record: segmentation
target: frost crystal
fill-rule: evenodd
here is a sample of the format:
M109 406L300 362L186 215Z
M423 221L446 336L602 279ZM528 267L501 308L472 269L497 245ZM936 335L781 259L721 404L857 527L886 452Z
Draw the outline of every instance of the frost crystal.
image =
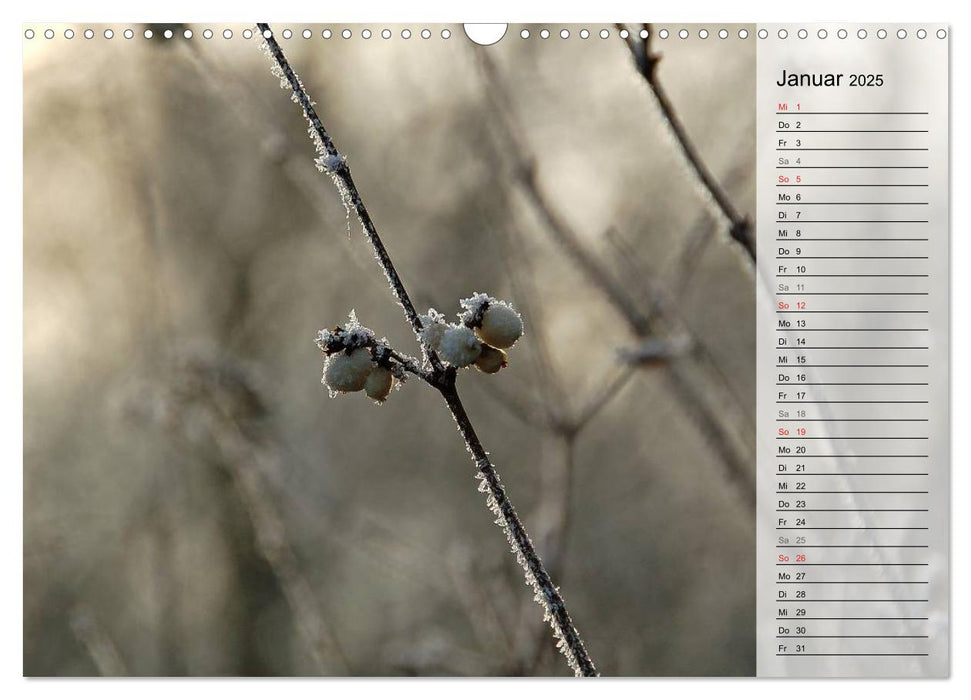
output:
M558 641L557 648L563 655L576 676L582 676L582 671L578 658L571 647L566 643L565 634L554 612L560 609L555 603L555 597L552 590L545 590L539 583L523 553L525 544L531 546L528 535L523 530L515 531L510 524L511 506L506 499L507 512L497 501L494 489L488 478L483 472L483 466L490 466L487 462L480 462L477 458L476 463L477 470L476 477L480 480L479 491L487 493L486 502L488 508L496 516L495 523L503 530L511 549L523 571L525 582L534 592L534 599L543 609L543 620L551 625L554 636ZM500 488L497 475L493 472L496 483L495 487Z
M460 304L465 311L458 316L464 325L477 326L481 320L483 311L492 303L497 300L486 294L476 292L471 297L460 300Z
M346 157L342 154L326 154L318 156L314 161L318 169L322 172L334 174L343 168L346 163Z
M424 344L437 352L439 348L442 338L447 328L443 315L437 312L434 308L430 308L427 314L419 316L422 325L421 340Z
M417 365L414 359L397 354L391 347L386 338L376 339L372 330L361 324L352 310L345 325L318 331L315 342L322 352L327 356L322 381L330 390L331 396L365 389L368 396L380 403L386 399L392 388L399 388L406 380L408 371L416 371Z
M375 337L372 330L360 324L353 309L349 315L348 322L343 326L338 326L333 329L325 329L318 331L315 342L322 351L329 355L342 350L349 350L376 345Z

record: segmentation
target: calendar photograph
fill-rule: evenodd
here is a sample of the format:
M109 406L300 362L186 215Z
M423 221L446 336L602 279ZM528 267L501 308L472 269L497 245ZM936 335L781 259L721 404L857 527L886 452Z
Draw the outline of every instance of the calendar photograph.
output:
M132 23L23 24L23 675L27 677L912 677L948 674L948 25L661 23L520 24Z

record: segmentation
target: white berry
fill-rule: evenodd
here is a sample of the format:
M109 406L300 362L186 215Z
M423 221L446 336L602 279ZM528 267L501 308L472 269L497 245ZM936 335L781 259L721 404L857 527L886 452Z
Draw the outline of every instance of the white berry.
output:
M484 344L480 355L475 361L475 366L478 370L488 374L492 374L498 372L508 364L507 355L503 350Z
M461 326L448 326L442 335L439 345L439 354L444 361L455 367L464 367L474 362L479 356L482 351L482 344L470 328Z
M365 386L365 391L368 397L380 404L384 402L389 395L393 385L393 375L387 368L379 366L375 366L371 371L367 378Z
M369 349L362 347L354 350L349 354L343 351L330 355L325 363L322 381L332 392L343 393L360 391L364 388L372 368L371 354Z
M503 302L493 300L483 313L481 326L476 328L476 332L483 342L496 348L502 349L511 347L523 333L523 323L519 314L511 307Z

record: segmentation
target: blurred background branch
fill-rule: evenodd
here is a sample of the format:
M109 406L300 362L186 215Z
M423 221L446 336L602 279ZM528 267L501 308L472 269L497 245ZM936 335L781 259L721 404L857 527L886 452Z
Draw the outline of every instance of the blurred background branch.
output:
M754 263L756 255L755 244L750 220L738 212L728 195L709 170L687 132L658 75L657 68L662 56L653 50L654 29L649 23L641 24L641 30L634 33L621 24L617 25L620 34L627 45L638 71L647 83L688 164L729 224L730 236L740 244Z

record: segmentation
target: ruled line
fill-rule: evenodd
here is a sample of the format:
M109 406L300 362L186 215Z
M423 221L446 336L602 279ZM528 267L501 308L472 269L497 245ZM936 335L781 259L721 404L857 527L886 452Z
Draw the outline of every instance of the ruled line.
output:
M928 296L930 292L777 292L775 296L814 296L818 295L835 296ZM817 239L820 240L840 240L838 239Z
M926 639L929 635L778 635L774 638L781 639L874 639ZM794 618L797 619L805 619L803 618Z
M888 581L868 580L866 581L773 581L774 585L797 585L801 586L810 585L929 585L929 581Z
M777 382L775 386L928 386L929 382Z
M801 512L929 512L928 509L815 509L800 508L796 509L777 509L774 511L779 513L786 512L800 513ZM786 493L797 495L802 492L788 492Z
M808 653L802 652L800 653L777 653L776 656L783 657L817 656L830 657L841 657L845 656L862 657L925 657L930 654L924 653ZM798 618L801 619L852 619L850 618ZM916 618L899 618L902 619L918 619ZM882 618L886 620L892 618Z
M793 237L776 238L776 242L795 242L800 243L808 241L813 242L835 241L840 242L867 242L871 241L884 242L925 242L930 240L927 238L862 238L838 237L818 238Z
M880 170L903 169L929 169L929 166L916 166L912 165L896 166L815 166L798 165L796 166L775 166L775 169L798 169L802 170L807 169L876 169Z
M797 567L806 566L906 566L910 567L919 566L929 566L929 563L863 563L841 562L835 563L778 563L775 565L782 567L788 567L793 566Z
M794 256L776 256L775 259L780 260L790 259L797 260L815 260L822 259L845 260L877 260L881 259L920 260L924 260L929 259L929 256L813 256L798 255Z
M926 116L930 112L906 111L806 111L799 110L795 111L776 111L776 115L796 116L809 115L911 115Z
M794 224L817 223L906 223L928 224L929 220L838 220L828 220L780 219L775 221L776 224Z
M786 201L780 202L776 202L774 206L805 206L826 205L879 206L923 205L928 205L928 202L811 202L802 200L793 202Z
M774 403L781 404L808 404L819 403L823 404L832 403L859 404L927 404L928 400L798 400L778 400Z
M920 151L924 152L929 150L929 148L923 147L796 147L794 148L776 148L776 152L792 152L815 151L848 151L861 152L859 151L874 152L907 151Z
M927 129L917 130L909 130L905 129L901 130L825 130L800 129L794 130L776 130L776 133L929 133Z

